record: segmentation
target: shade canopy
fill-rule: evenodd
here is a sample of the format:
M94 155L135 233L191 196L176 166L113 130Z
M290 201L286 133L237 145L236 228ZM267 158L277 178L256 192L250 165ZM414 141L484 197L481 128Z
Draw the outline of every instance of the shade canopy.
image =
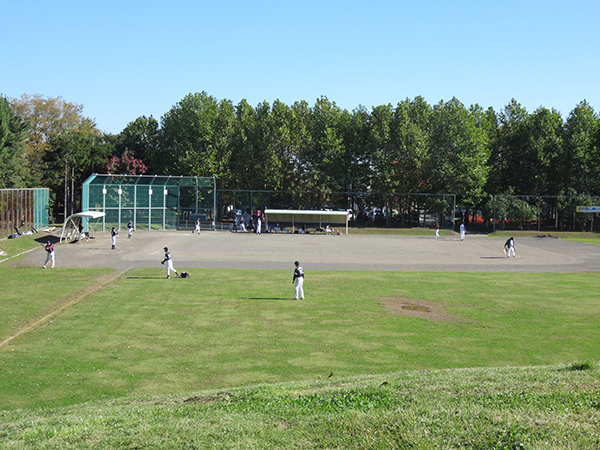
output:
M82 212L73 214L68 217L63 224L60 241L72 239L80 239L82 231L86 227L88 228L89 232L93 234L93 226L89 223L93 220L97 220L107 215L103 212L93 211Z
M346 230L346 234L348 234L348 221L349 215L348 211L305 210L288 210L266 209L265 212L265 219L267 223L272 222L291 223L293 231L297 224L301 224L305 222L317 224L321 227L328 224L345 224Z

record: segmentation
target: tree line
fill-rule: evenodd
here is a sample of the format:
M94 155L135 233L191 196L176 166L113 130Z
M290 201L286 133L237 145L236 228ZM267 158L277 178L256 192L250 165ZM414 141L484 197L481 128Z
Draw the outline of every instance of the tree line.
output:
M172 175L215 176L218 189L266 190L310 193L314 203L325 203L332 193L349 192L410 193L456 193L458 205L465 209L481 209L494 194L510 194L549 196L600 196L600 117L586 101L579 102L564 120L559 111L541 107L530 113L514 99L501 110L485 109L476 104L468 107L455 98L432 105L420 97L366 109L362 105L351 111L340 108L326 97L318 98L313 105L301 100L289 106L278 100L251 106L245 99L235 105L202 92L188 94L158 120L151 116L137 117L117 135L100 132L93 120L83 116L82 106L56 98L23 95L20 99L0 98L0 188L50 187L55 199L55 211L73 212L82 182L93 172Z

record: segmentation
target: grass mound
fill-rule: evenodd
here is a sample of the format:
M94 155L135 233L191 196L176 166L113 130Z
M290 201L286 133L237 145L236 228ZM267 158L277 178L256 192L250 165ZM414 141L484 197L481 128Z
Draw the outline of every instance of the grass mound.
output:
M600 431L597 424L600 417L600 379L597 365L588 370L578 371L565 370L565 365L539 367L462 369L430 371L409 371L382 375L324 379L316 381L258 385L244 388L203 391L185 395L161 397L131 397L50 409L0 412L0 444L5 448L58 449L173 448L307 449L326 448L370 449L392 448L401 449L463 448L472 449L567 448L589 449L600 447Z

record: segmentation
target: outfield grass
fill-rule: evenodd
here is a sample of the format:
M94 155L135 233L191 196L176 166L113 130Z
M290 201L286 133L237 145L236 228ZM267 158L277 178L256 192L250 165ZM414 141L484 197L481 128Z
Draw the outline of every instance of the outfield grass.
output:
M58 239L46 232L42 232L30 235L23 235L22 237L14 239L6 239L0 240L0 250L4 251L8 255L0 255L0 262L6 258L10 258L27 251L38 247L49 239L54 242ZM40 265L45 261L41 260Z
M333 378L411 370L541 365L597 358L600 311L597 296L600 280L597 274L522 274L308 271L305 301L294 301L290 271L265 271L190 269L191 279L164 280L162 270L143 269L132 271L85 298L44 325L10 342L0 350L0 409L65 406L93 400L138 395L159 395L267 383ZM1 279L30 280L27 297L40 298L70 285L71 292L92 279L91 271L64 268L49 270L0 268ZM382 304L379 298L426 299L443 305L453 321L440 322L391 314ZM14 330L14 323L22 323L48 306L44 304L34 310L15 308L16 322L4 322L4 336ZM21 283L12 282L3 290L15 299L20 298Z
M85 293L88 288L97 284L99 277L112 273L112 269L105 268L99 269L72 269L56 268L43 270L39 267L33 268L0 268L1 289L0 296L0 343L48 315L58 310Z

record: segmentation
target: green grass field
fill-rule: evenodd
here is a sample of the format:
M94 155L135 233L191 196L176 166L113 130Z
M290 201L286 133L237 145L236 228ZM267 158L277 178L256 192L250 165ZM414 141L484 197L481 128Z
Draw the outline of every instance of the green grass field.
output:
M189 269L192 278L165 280L162 269L139 269L119 275L111 269L11 268L0 265L0 379L0 448L358 448L501 448L600 448L600 372L598 365L600 274L454 273L308 271L305 285L306 301L294 301L291 271ZM440 306L445 317L418 318L391 312L385 305L400 305L402 301L412 302L417 310ZM5 339L26 331L11 341Z
M113 398L129 395L158 395L269 382L319 379L332 373L337 377L382 373L405 370L542 365L596 358L600 338L597 294L600 281L598 274L524 274L377 272L308 272L306 282L307 301L294 301L290 271L190 270L191 279L164 280L162 271L148 269L131 271L88 296L39 327L14 340L0 350L0 384L3 409L67 405L106 397ZM5 337L66 301L70 293L82 291L106 271L73 269L0 268L0 277L6 281L0 335ZM444 305L451 321L435 321L392 314L380 303L382 298L426 299Z

